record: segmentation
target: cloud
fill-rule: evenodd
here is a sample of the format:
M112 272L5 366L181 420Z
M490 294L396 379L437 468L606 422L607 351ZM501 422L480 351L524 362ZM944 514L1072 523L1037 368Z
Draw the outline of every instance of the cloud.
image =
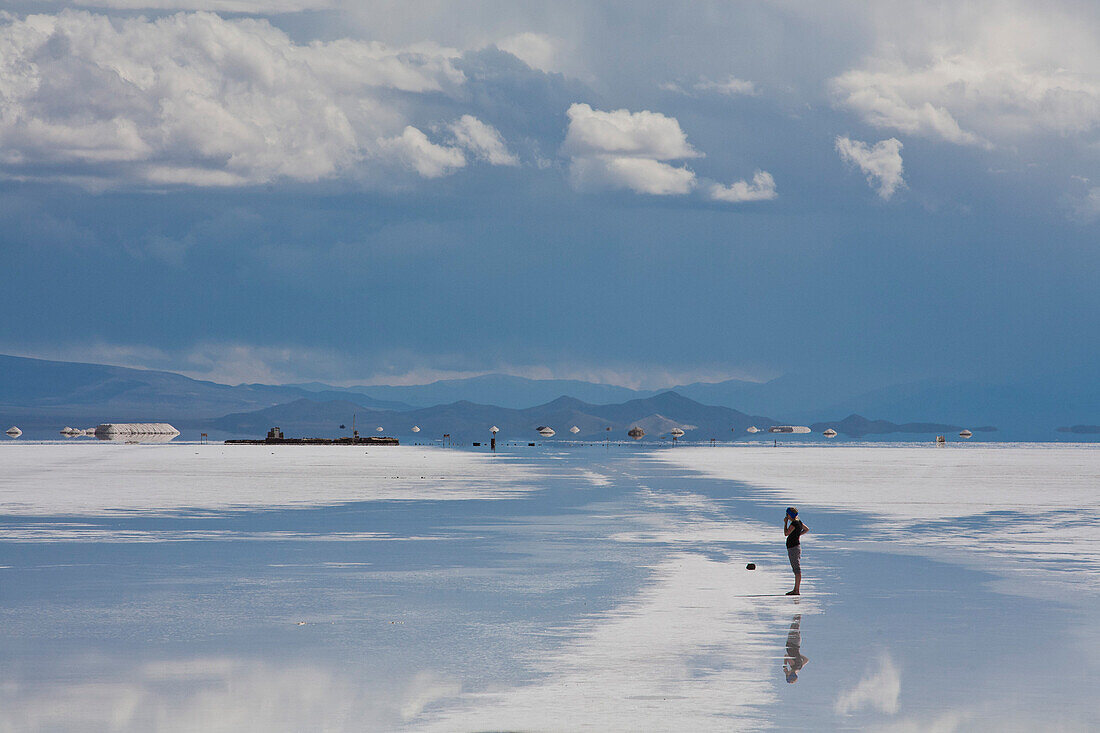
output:
M657 195L682 195L691 192L695 185L695 173L686 168L678 167L648 158L606 155L592 155L572 159L570 167L570 176L575 187L581 190L608 188L626 188L638 193Z
M471 115L464 115L450 125L450 129L453 134L457 144L473 153L477 158L485 160L492 165L515 166L519 165L519 159L509 151L499 131Z
M123 10L203 10L207 11L258 14L274 14L324 10L337 7L337 0L71 0L71 5L96 8Z
M1056 11L1039 13L1014 5L1003 8L980 5L976 9L954 11L946 39L943 30L915 29L910 36L921 40L898 43L880 40L881 49L857 66L828 81L835 104L851 111L871 125L958 144L991 147L1010 144L1023 137L1039 134L1074 135L1095 130L1100 122L1100 49L1086 20Z
M755 172L751 183L743 180L735 182L727 186L715 183L708 188L707 195L712 200L732 203L769 200L777 198L775 182L773 176L769 173L759 170Z
M532 68L546 72L560 71L559 64L559 41L546 35L529 32L524 32L501 39L494 44L499 49L515 56Z
M714 81L704 79L692 86L695 90L703 92L714 92L727 95L753 95L757 92L754 83L750 81L740 79L731 75L725 81Z
M626 188L639 193L658 195L681 195L689 193L695 186L695 173L689 169L668 164L662 161L699 157L675 118L651 111L633 112L623 109L607 112L595 110L587 104L575 103L567 110L569 125L561 153L571 157L570 176L575 187L582 190L604 188Z
M1070 217L1082 223L1091 223L1100 217L1100 187L1094 186L1089 186L1083 193L1066 195L1065 200L1068 205ZM1079 181L1087 186L1090 181L1086 178L1079 178Z
M173 371L192 378L228 384L259 383L280 384L317 379L334 381L355 372L358 362L336 351L300 345L258 345L230 342L203 341L179 348L164 349L149 345L113 343L95 340L78 342L60 346L20 349L6 343L0 344L3 353L40 359L102 364L132 368Z
M570 158L570 176L573 186L579 190L628 189L637 193L656 195L686 195L699 186L695 172L688 168L671 164L667 161L703 157L689 142L677 119L660 113L648 111L634 112L624 109L607 112L595 110L587 104L575 103L566 111L570 123L560 152ZM770 174L758 170L751 184L741 180L727 187L715 183L707 190L711 200L734 202L775 198L775 184Z
M416 170L424 178L438 178L466 165L466 160L462 151L456 148L441 146L431 142L423 132L412 126L407 126L399 137L380 139L379 143L381 147L403 161L407 166Z
M754 82L740 79L731 75L723 81L718 81L702 78L688 88L674 82L660 84L660 89L690 96L694 93L715 93L729 96L744 95L752 96L758 93Z
M899 187L904 187L902 158L900 154L902 143L895 138L880 141L873 146L863 142L839 136L835 140L835 148L844 162L857 167L864 173L870 186L877 189L878 195L885 200L889 200Z
M961 128L958 122L947 108L943 96L957 80L948 75L924 74L906 69L900 69L893 72L850 71L831 81L832 93L841 105L858 113L865 121L874 126L895 129L905 133L935 137L957 144L988 144L982 138Z
M900 674L888 655L883 655L879 661L878 670L869 671L853 688L841 693L834 704L834 710L839 715L846 715L868 708L891 714L898 712L898 699L900 692Z
M659 366L622 362L602 364L567 358L551 363L541 357L530 360L489 360L456 352L424 352L390 348L380 352L377 348L353 353L299 343L276 345L210 340L163 348L141 344L112 343L101 340L84 340L26 348L9 341L0 341L0 353L38 359L101 364L131 368L170 371L196 379L234 385L251 383L288 384L317 381L336 386L388 385L416 385L495 374L511 375L536 380L576 380L651 391L700 382L715 383L733 379L761 383L776 377L776 372L759 367L734 368L727 363L686 367L666 364ZM183 246L172 242L165 247Z
M666 160L701 157L700 153L693 149L676 119L660 113L647 111L633 112L623 109L607 112L596 111L587 104L578 103L570 106L567 112L569 125L562 149L565 154L576 157L605 154L640 157L656 160Z
M398 47L346 39L300 45L263 19L227 20L208 12L182 13L151 20L140 17L114 18L68 9L57 14L0 18L0 165L0 175L18 179L76 180L90 186L241 186L284 180L311 182L342 176L362 178L398 165L432 178L465 166L463 151L430 142L410 118L429 106L427 98L457 101L467 78L455 65L459 52L430 44ZM459 145L492 164L515 164L498 131L469 114L451 126Z

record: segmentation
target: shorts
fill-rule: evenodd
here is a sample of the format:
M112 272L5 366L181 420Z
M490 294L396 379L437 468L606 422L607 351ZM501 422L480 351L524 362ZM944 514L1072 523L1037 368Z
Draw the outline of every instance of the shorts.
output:
M801 550L800 545L787 548L790 562L792 569L795 574L800 574L800 554Z

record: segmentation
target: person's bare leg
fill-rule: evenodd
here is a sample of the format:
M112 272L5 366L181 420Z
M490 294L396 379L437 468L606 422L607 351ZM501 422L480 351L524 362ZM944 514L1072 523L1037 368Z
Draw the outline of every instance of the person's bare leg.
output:
M795 585L793 590L786 593L786 595L800 595L801 572L800 565L800 548L789 548L788 552L791 562L792 571L795 578Z

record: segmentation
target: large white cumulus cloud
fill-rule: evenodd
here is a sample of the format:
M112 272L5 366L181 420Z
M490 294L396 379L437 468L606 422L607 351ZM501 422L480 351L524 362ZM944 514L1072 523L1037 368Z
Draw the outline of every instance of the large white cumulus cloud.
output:
M626 188L639 193L658 195L686 194L695 187L695 173L686 168L672 165L664 161L698 157L699 153L688 143L686 135L675 118L651 111L634 112L624 109L607 112L595 110L588 104L578 103L570 106L567 113L569 124L562 150L563 155L570 157L570 175L576 188Z
M26 178L68 178L106 185L127 184L243 185L285 179L310 182L345 174L360 175L373 165L401 165L432 178L466 165L462 148L430 142L425 134L409 124L419 95L456 95L466 80L454 63L459 52L432 45L395 48L379 43L344 40L298 44L263 19L228 20L211 13L181 13L153 20L138 17L118 19L80 11L6 19L0 26L0 169L8 176ZM468 140L476 155L493 163L510 156L496 130L472 116L460 124L496 142L492 156Z
M567 111L569 125L561 152L570 159L570 175L574 186L579 189L619 188L650 195L682 195L690 193L700 185L692 169L667 162L702 157L687 141L687 137L676 118L649 111L633 112L623 109L608 112L596 110L587 104L575 103ZM713 183L708 189L708 197L715 201L736 202L765 200L775 197L775 184L770 174L759 170L751 183L740 181L728 187Z
M659 113L647 111L633 112L623 109L607 112L595 110L587 104L572 104L568 110L569 125L563 149L566 154L576 157L605 154L648 158L654 160L668 160L698 157L699 153L693 149L676 119Z
M680 195L689 193L695 187L695 173L688 169L667 164L650 158L607 155L591 155L575 158L570 165L570 172L574 185L580 189L613 188L626 188L638 193L657 195Z

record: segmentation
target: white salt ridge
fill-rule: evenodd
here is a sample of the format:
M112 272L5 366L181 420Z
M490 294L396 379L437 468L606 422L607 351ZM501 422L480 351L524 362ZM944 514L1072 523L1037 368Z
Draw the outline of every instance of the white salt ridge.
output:
M895 550L934 555L971 566L1028 577L1029 584L1014 584L1013 591L1040 595L1040 588L1030 581L1093 593L1100 592L1100 534L1083 529L1100 525L1100 446L994 446L972 445L941 448L929 446L884 446L692 448L654 452L651 457L716 478L742 482L781 505L798 504L806 516L815 507L839 509L867 514L868 536Z
M378 447L368 450L345 446L251 446L123 445L104 442L77 444L4 444L0 451L0 515L64 516L160 515L193 512L329 505L369 501L500 499L516 497L538 488L539 474L507 457L420 447Z

